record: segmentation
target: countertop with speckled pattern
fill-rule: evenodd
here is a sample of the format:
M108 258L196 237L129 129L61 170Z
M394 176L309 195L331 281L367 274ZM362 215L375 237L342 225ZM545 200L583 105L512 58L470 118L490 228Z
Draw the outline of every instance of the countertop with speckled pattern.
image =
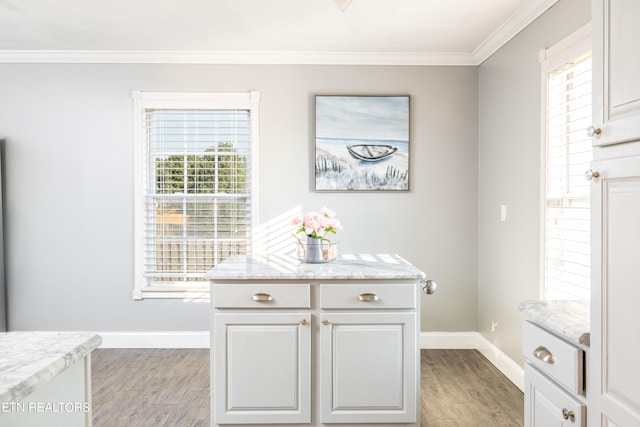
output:
M20 402L40 386L63 372L99 346L102 342L102 338L95 333L81 332L8 332L0 334L0 402Z
M579 345L590 346L590 331L589 308L587 302L564 300L524 300L516 307L530 320L554 332L568 341Z

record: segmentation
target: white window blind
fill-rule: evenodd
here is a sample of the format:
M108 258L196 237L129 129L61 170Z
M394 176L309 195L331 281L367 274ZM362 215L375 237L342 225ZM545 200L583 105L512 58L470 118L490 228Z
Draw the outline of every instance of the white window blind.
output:
M252 159L255 124L252 108L217 108L225 103L215 103L215 108L205 108L206 103L194 102L191 109L188 96L177 103L159 102L152 97L138 104L140 149L138 156L140 180L138 217L137 256L137 280L134 298L139 299L147 291L146 297L170 296L172 291L205 289L203 275L230 255L250 253L251 248L252 218ZM170 108L177 104L181 108Z
M585 178L585 171L589 169L592 158L591 141L585 130L591 123L591 52L576 57L549 71L547 75L547 119L545 221L545 276L544 297L548 299L567 299L588 301L590 285L590 184Z

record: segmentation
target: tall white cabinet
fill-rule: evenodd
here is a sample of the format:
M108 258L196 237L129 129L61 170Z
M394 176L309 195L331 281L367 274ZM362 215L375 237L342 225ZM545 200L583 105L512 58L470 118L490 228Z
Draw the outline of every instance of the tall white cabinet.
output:
M305 264L289 257L230 257L206 275L211 281L212 308L211 325L211 426L227 426L285 425L295 427L370 425L393 427L416 427L420 426L419 281L425 274L397 256L353 256L326 264Z
M591 381L591 394L589 402L589 426L594 427L611 427L640 426L640 365L638 357L640 350L640 312L638 306L640 292L640 155L595 161L592 168L601 176L594 180L592 198L593 208L592 212L593 227L592 272L593 276L591 338L591 364L589 374Z
M640 426L640 364L637 359L640 348L640 311L637 304L640 299L640 288L638 280L640 276L640 77L640 3L636 0L592 0L593 12L594 127L593 132L594 160L589 176L592 182L592 293L591 316L591 359L588 370L590 382L588 417L588 427L615 427Z

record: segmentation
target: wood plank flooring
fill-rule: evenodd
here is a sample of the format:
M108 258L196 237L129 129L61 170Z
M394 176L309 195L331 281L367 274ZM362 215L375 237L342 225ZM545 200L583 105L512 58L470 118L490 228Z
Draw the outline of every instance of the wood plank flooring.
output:
M477 350L421 350L421 396L422 402L421 427L516 427L523 426L524 414L524 406L523 393L486 359Z
M196 427L209 426L209 349L98 349L92 353L92 389L93 427Z
M93 427L209 427L209 349L97 349L92 356L92 377ZM422 374L422 427L515 427L523 425L523 394L476 350L421 350Z

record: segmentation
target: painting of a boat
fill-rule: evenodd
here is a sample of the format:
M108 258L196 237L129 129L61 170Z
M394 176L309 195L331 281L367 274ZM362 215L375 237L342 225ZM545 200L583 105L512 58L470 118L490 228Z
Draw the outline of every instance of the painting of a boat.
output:
M315 95L315 191L409 191L410 95L385 96L367 95Z
M388 157L397 151L396 147L390 145L380 144L355 144L346 146L349 153L353 158L367 162L376 162Z

